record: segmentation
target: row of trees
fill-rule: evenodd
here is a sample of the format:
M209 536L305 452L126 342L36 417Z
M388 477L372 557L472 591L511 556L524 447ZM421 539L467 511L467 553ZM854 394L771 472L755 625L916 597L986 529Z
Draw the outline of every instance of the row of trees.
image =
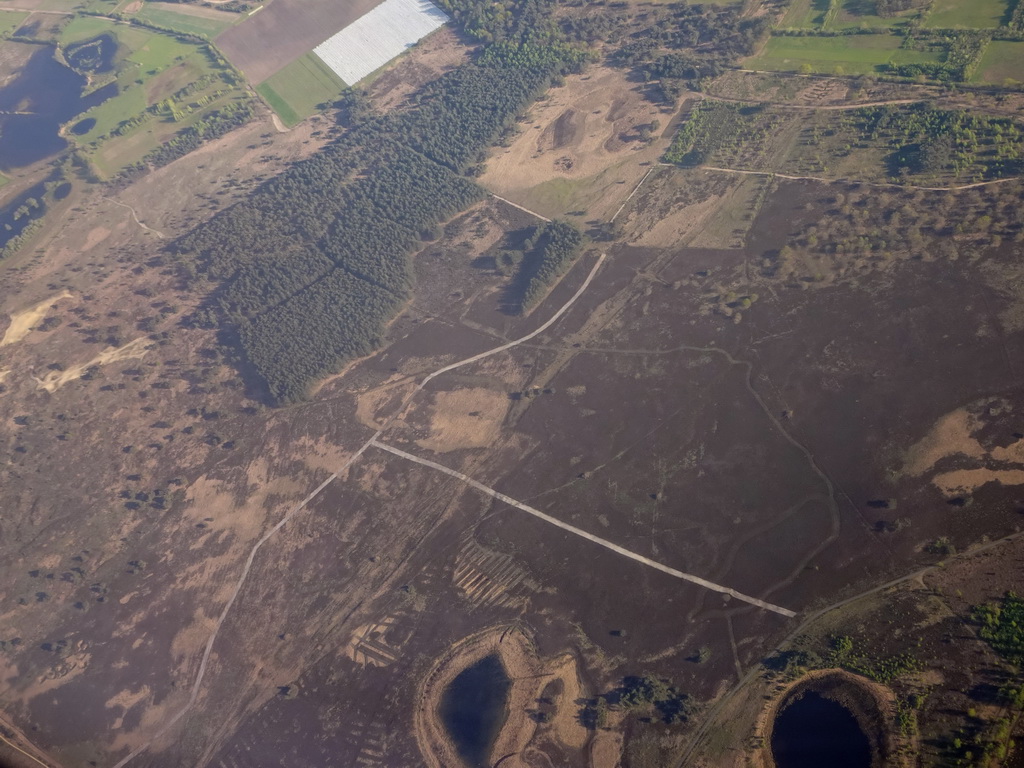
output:
M910 50L941 53L942 62L932 63L890 64L884 65L885 70L897 76L915 78L921 76L934 80L945 82L965 82L971 77L980 62L983 53L991 38L988 34L975 31L948 31L916 32L906 36L903 47Z
M236 342L276 403L302 399L313 381L338 369L347 359L366 354L379 345L387 324L407 297L412 283L411 256L420 241L432 237L437 225L482 197L483 191L462 174L481 157L481 153L558 74L580 66L585 56L568 46L505 42L492 45L478 60L447 73L419 93L411 110L376 116L362 108L345 110L349 131L322 151L300 162L177 242L174 247L181 257L221 284L203 315L218 322Z
M538 227L524 245L524 256L514 283L515 307L519 313L525 313L541 300L552 283L567 271L581 251L583 240L581 233L569 223L555 220Z

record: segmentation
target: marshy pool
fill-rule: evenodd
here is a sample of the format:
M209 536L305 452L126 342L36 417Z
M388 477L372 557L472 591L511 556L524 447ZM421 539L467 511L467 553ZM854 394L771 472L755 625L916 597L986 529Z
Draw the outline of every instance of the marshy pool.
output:
M450 684L443 695L440 707L441 720L462 759L473 768L485 765L494 742L507 716L507 699L511 682L498 656L491 654L462 671Z
M83 95L86 85L86 77L57 61L52 47L6 42L5 47L27 46L31 51L17 75L4 87L0 89L0 170L4 171L24 167L57 154L68 144L59 134L60 126L70 119L116 94L117 86L113 83L91 93Z

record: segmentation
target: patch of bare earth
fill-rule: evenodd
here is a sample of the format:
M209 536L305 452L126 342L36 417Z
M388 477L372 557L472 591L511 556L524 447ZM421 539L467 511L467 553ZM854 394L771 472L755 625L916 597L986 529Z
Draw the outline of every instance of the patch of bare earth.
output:
M479 182L495 193L548 217L563 216L573 211L583 211L590 217L606 220L610 218L668 146L672 132L669 128L677 111L660 108L644 98L642 87L627 81L624 71L595 65L585 74L566 77L564 86L550 89L546 98L532 106L519 128L519 134L506 146L493 150ZM654 122L656 128L644 130Z

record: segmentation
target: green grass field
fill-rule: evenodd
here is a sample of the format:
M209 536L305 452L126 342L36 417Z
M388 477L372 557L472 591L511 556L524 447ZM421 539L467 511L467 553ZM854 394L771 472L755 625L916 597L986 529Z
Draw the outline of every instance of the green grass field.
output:
M24 21L30 15L26 12L0 10L0 37L6 36L16 30Z
M74 118L71 125L87 119L96 120L90 130L82 136L68 135L70 139L86 150L102 175L109 176L138 160L182 130L233 99L242 98L243 91L226 81L214 54L204 45L184 42L170 35L97 18L81 17L73 20L63 31L62 40L65 44L105 34L114 35L118 41L115 71L100 82L118 81L118 94ZM203 85L193 93L179 96L171 108L164 102L204 77ZM131 124L119 135L110 135L126 123ZM156 114L147 109L163 104Z
M315 54L310 52L302 56L263 82L256 89L286 125L291 126L315 113L319 104L335 100L346 86Z
M824 27L829 30L836 30L856 28L891 29L905 26L921 15L920 11L914 11L891 17L883 17L875 14L876 7L873 0L841 0L836 13L830 16Z
M206 18L194 15L175 12L164 8L154 7L147 3L134 17L140 20L187 34L197 35L205 38L211 39L233 24L233 19L224 20L212 18Z
M971 81L999 85L1012 81L1019 83L1024 82L1024 42L994 41L988 45L976 71Z
M809 67L811 72L823 74L876 74L882 65L890 63L920 63L939 62L940 54L933 52L921 52L901 49L902 37L876 34L838 37L774 37L770 39L762 52L744 62L744 67L769 71L800 71Z
M820 28L825 21L830 5L829 0L792 0L780 26L784 28L790 28L811 29Z
M955 28L972 29L988 29L1000 27L1008 11L1008 0L934 0L930 10L925 16L924 26L932 28L950 29Z

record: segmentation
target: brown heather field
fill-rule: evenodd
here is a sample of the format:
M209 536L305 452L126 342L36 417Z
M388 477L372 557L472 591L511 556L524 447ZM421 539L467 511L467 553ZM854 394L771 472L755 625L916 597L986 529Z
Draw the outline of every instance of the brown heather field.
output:
M722 743L746 747L776 681L753 671L815 611L937 562L936 540L961 549L1018 531L1024 468L1018 415L1024 407L1021 245L1012 235L957 234L955 255L825 258L806 241L807 227L830 218L845 184L749 178L655 165L670 133L642 142L632 134L656 112L610 72L596 67L534 110L508 148L494 151L483 184L523 206L549 200L541 212L579 215L594 237L582 258L527 318L507 313L506 284L492 258L506 236L537 223L532 214L491 198L457 217L416 258L416 295L390 328L388 346L325 381L309 402L273 411L256 403L213 334L182 322L209 286L184 285L161 246L328 138L326 119L283 134L258 121L115 193L116 206L96 188L76 191L52 231L0 268L1 333L14 340L0 348L4 507L0 534L8 555L0 566L0 692L6 760L26 762L9 744L33 750L47 766L114 765L139 749L130 766L250 766L264 755L290 765L454 765L437 719L438 688L484 652L499 652L514 677L509 717L498 739L505 766L665 766L689 754L717 766ZM869 611L917 613L925 647L955 641L946 674L923 681L935 695L920 716L922 735L949 731L957 686L985 683L987 657L962 622L969 605L1013 588L1019 550L1009 546L923 573L896 594L880 593L826 616L806 643L825 643L840 630L881 655L902 652L904 642ZM642 673L669 680L690 698L687 719L669 726L646 712L613 711L603 728L585 728L580 716L593 698ZM379 442L450 469L628 551L798 613L789 619L646 566L474 489L464 481L366 443L380 429ZM417 391L425 375L538 330L586 284L587 288L558 320L523 344L441 375ZM552 164L563 157L564 197L545 197ZM971 206L1003 211L1006 198L978 196ZM401 101L390 84L377 95L389 107Z

